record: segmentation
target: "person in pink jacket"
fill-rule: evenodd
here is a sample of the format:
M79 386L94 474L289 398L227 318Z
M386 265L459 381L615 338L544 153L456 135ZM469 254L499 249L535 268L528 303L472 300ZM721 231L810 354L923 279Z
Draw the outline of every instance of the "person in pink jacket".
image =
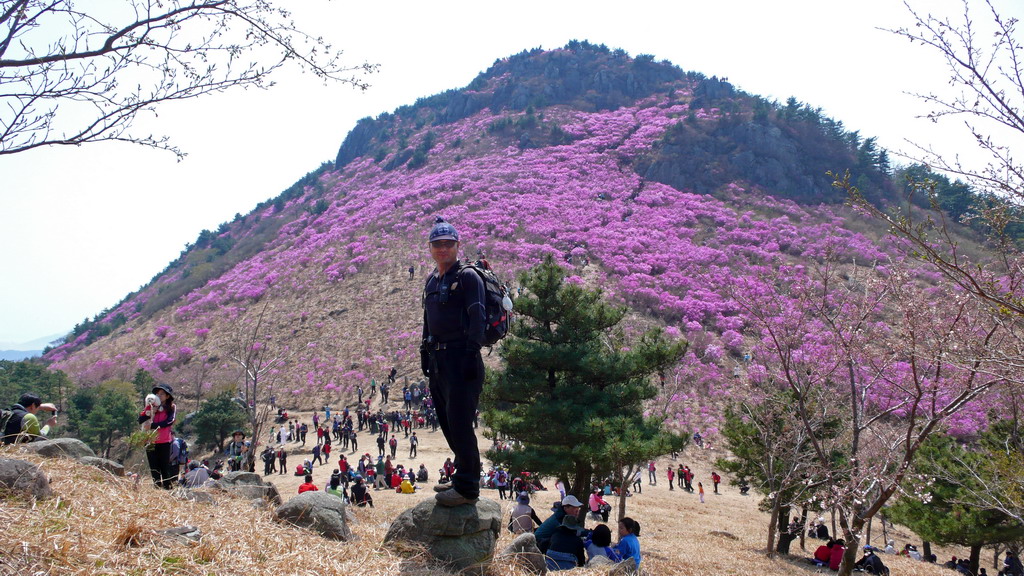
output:
M137 420L141 424L150 421L149 429L158 431L152 450L147 450L147 457L154 483L159 487L166 489L171 489L177 477L172 477L170 459L173 436L173 428L176 418L176 409L171 386L164 384L157 384L152 391L159 399L159 405L147 404Z
M831 549L829 567L832 570L838 570L846 549L844 539L837 539L834 543Z
M600 516L603 522L607 522L611 506L602 498L600 490L594 490L590 496L589 503L590 512L596 516Z

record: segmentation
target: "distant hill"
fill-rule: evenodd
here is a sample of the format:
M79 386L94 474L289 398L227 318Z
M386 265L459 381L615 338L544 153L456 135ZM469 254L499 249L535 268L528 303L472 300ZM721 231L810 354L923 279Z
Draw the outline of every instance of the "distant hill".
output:
M40 349L38 350L0 350L0 360L5 360L16 361L41 356L44 350Z
M895 193L885 150L804 104L772 102L737 90L727 81L683 71L669 63L584 42L574 42L558 50L532 50L499 60L467 85L358 123L345 139L335 160L299 179L294 186L214 231L205 231L144 288L74 329L64 345L47 351L46 359L86 386L110 378L130 379L140 369L177 386L185 399L211 386L231 386L243 377L236 358L255 343L283 363L265 376L282 404L314 405L348 400L356 384L380 379L395 365L402 377L417 379L421 283L431 269L424 237L435 215L442 214L462 232L464 256L484 255L507 281L551 253L572 270L573 280L604 288L608 297L632 308L627 331L659 324L695 343L665 393L672 425L706 429L717 421L707 405L734 385L729 377L750 345L745 322L722 287L773 262L804 263L830 250L849 263L870 263L886 257L879 241L886 231L864 224L846 210L825 171L849 172L868 197L881 201Z

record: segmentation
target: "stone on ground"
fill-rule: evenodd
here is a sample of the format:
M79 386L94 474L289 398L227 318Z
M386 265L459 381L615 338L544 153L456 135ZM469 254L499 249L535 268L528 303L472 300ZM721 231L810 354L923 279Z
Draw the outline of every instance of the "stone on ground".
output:
M276 506L281 504L282 500L276 485L270 482L264 481L262 477L254 473L238 471L225 474L221 479L211 482L207 486L214 490L221 490L249 499L262 499Z
M500 505L493 500L482 498L476 503L450 507L439 506L434 498L429 498L402 513L391 525L384 539L384 543L407 542L422 545L435 559L449 567L467 574L482 574L493 556L496 542L501 527L502 513Z
M103 458L91 456L85 456L78 459L81 463L105 470L116 476L123 477L125 474L124 466L111 460Z
M84 457L96 457L95 453L90 447L80 440L73 438L55 438L57 439L42 440L21 444L24 449L48 458L61 457L65 457L75 459L80 459Z
M297 495L275 509L273 515L275 520L288 523L312 530L328 538L345 541L351 540L352 536L347 524L346 511L346 506L343 500L337 496L318 491L316 492L307 492Z
M496 557L496 561L505 563L514 564L523 568L534 574L543 575L547 573L546 563L544 554L539 550L534 532L527 532L520 535Z
M27 494L39 499L52 497L52 491L47 477L38 466L27 461L4 458L0 458L0 487L19 493Z

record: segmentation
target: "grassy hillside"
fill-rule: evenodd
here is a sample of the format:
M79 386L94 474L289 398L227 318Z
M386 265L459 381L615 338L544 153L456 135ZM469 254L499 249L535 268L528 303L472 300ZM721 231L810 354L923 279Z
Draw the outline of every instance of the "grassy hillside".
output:
M425 555L381 545L389 523L397 514L433 492L405 496L387 492L374 492L375 509L352 508L356 520L350 526L356 539L350 544L326 540L312 533L272 522L269 511L254 509L247 500L217 495L216 505L180 501L144 481L139 484L64 460L42 460L0 447L0 457L17 457L37 462L50 477L55 498L37 503L6 493L0 501L0 514L7 528L0 532L0 574L79 574L85 576L115 574L224 574L252 576L290 574L357 574L440 576L447 573L430 565ZM687 463L701 481L709 479L714 454L692 448L677 461L660 460L658 486L643 485L643 492L627 499L627 514L640 522L644 575L810 575L822 572L803 561L820 542L808 539L803 553L795 541L792 557L769 559L762 553L768 516L757 510L757 496L742 496L731 486L723 485L721 495L712 494L709 481L704 505L695 494L668 490L663 471L668 464ZM886 555L885 563L900 576L940 576L948 573L944 568ZM198 527L203 535L198 542L189 543L157 535L158 531L185 525ZM421 458L432 469L439 468L445 454L434 437L426 437ZM554 497L540 491L532 503L543 520ZM298 479L272 477L286 499L294 493ZM525 572L510 565L493 566L491 576L526 576ZM921 543L907 530L889 532L901 548L904 542ZM322 485L330 473L326 467L315 469L315 480ZM499 550L510 543L513 536L506 531L500 535ZM938 549L940 561L964 551ZM571 574L597 576L602 571L578 569ZM485 491L483 497L497 498L495 491ZM505 501L502 508L507 515L512 503ZM881 543L877 531L872 544Z

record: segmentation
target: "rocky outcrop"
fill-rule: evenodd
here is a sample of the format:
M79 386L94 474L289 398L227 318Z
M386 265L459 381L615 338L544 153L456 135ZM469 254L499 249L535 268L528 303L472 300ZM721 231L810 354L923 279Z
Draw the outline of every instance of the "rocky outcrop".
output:
M124 466L111 460L103 458L91 456L84 456L79 459L80 462L87 465L102 469L116 476L123 477L125 474Z
M543 575L547 573L545 557L538 547L535 535L531 532L527 532L516 537L514 541L495 557L495 562L510 564L514 564L523 568L534 574Z
M305 492L289 500L275 509L272 516L276 520L312 530L327 538L345 541L351 540L352 536L347 524L346 506L343 500L337 496L323 492Z
M465 574L482 574L494 554L495 544L501 528L502 512L499 504L489 499L480 499L476 504L467 504L448 508L437 504L431 497L401 514L391 525L384 539L384 543L407 542L421 545L438 561Z
M282 501L277 487L272 483L264 481L258 474L240 471L227 473L219 480L211 482L203 488L211 490L222 490L244 498L253 499L261 499L275 506L280 505Z
M57 439L41 440L27 443L20 445L23 449L47 458L62 457L80 460L85 457L96 457L95 453L90 447L80 440L73 438L55 438Z
M39 466L26 461L6 458L0 458L0 487L16 493L26 494L39 499L49 498L52 494L48 478L42 471Z

